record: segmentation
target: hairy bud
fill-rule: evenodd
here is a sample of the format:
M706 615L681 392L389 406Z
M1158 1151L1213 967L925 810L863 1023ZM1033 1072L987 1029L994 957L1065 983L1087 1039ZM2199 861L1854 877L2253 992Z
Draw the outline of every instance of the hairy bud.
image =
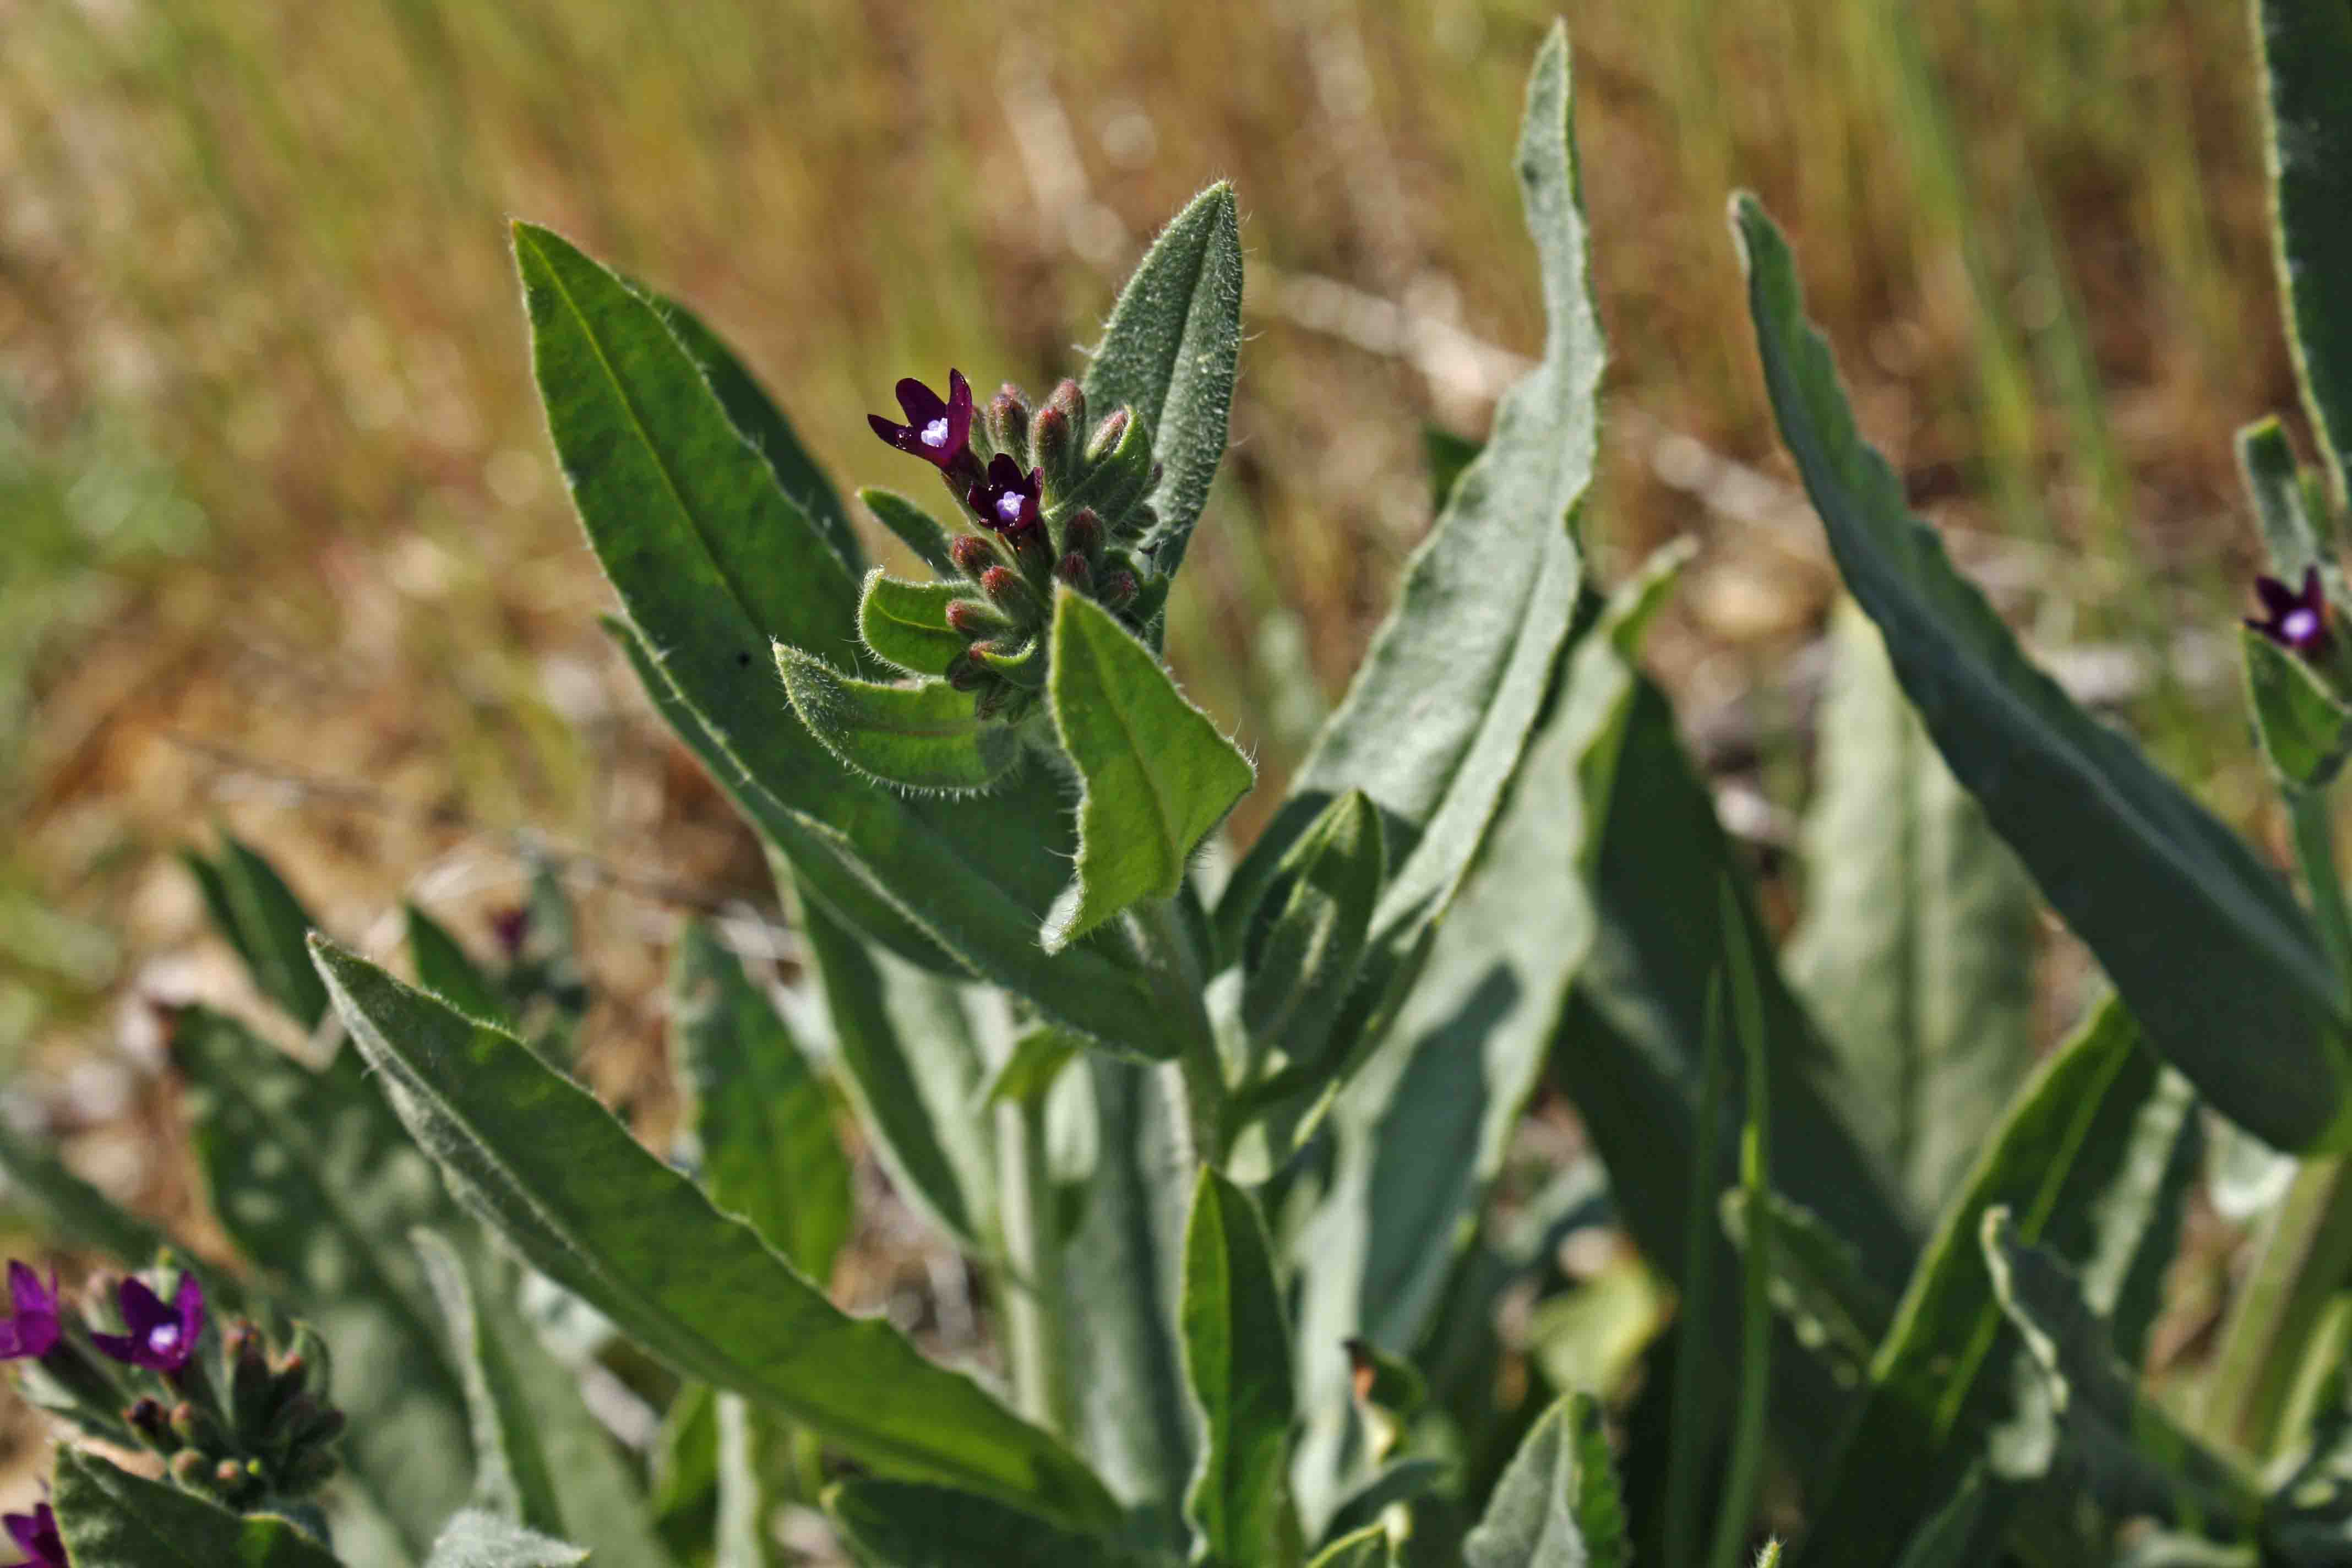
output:
M168 1455L177 1449L179 1444L172 1429L169 1417L160 1401L152 1396L141 1396L124 1411L124 1420L142 1438L161 1452Z
M954 564L964 575L976 580L1002 560L992 542L980 535L967 533L959 535L950 543L949 553Z
M1063 547L1065 551L1085 556L1091 562L1102 546L1105 535L1099 517L1092 509L1081 509L1063 524Z
M1089 463L1097 462L1108 455L1118 444L1132 416L1131 409L1122 406L1114 410L1098 424L1087 441L1084 457Z
M991 677L984 668L965 656L960 656L948 666L945 677L949 684L957 690L968 692L978 691L991 684Z
M205 1478L206 1461L204 1456L193 1450L184 1449L173 1455L167 1468L173 1481L186 1490L202 1490Z
M1034 463L1044 470L1046 486L1055 492L1066 489L1075 477L1076 452L1075 431L1065 412L1050 405L1037 414L1033 425L1031 451Z
M1020 574L1008 567L1000 565L989 568L981 577L981 587L991 602L1016 622L1033 622L1039 617L1039 608L1034 592Z
M1001 614L992 607L974 600L957 599L950 602L945 612L945 619L951 629L967 637L981 637L1005 629L1009 624Z
M1032 413L1026 395L1017 385L1006 382L991 400L987 407L986 427L990 439L997 451L1016 456L1028 450Z
M1055 574L1060 581L1082 593L1089 593L1093 585L1093 574L1085 555L1074 552L1063 557L1056 566Z
M1109 572L1102 578L1097 596L1105 605L1115 609L1123 607L1134 601L1139 591L1139 585L1132 572L1121 569Z

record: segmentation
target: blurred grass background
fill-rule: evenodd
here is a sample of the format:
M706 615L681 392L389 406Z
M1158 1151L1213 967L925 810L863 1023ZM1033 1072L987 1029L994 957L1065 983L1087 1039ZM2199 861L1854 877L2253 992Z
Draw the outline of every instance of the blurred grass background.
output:
M901 374L1045 385L1070 370L1151 227L1202 183L1231 176L1244 196L1251 319L1230 458L1176 605L1174 652L1195 692L1278 771L1344 681L1429 513L1422 429L1479 434L1498 381L1540 326L1509 161L1525 66L1551 11L1519 0L1229 0L1059 7L744 0L0 1L0 1065L31 1051L65 1095L66 1127L129 1128L88 1156L131 1191L163 1179L141 1077L87 1079L89 1054L135 1062L152 1033L127 995L225 984L172 848L224 819L269 850L341 934L382 945L403 892L469 927L519 885L518 834L575 851L601 992L596 1067L614 1095L659 1097L656 967L678 903L763 896L759 858L721 802L651 721L593 625L605 593L575 532L531 392L503 220L527 215L692 301L748 353L845 484L912 481L862 425ZM1765 420L1722 203L1751 184L1791 229L1868 430L2009 609L2088 687L2127 702L2174 765L2241 822L2258 810L2225 640L2252 545L2229 463L2232 428L2294 402L2270 271L2247 29L2238 6L2179 1L1587 0L1570 11L1598 283L1614 357L1596 559L1604 574L1682 531L1706 543L1656 650L1745 832L1769 844L1802 795L1804 658L1835 584Z

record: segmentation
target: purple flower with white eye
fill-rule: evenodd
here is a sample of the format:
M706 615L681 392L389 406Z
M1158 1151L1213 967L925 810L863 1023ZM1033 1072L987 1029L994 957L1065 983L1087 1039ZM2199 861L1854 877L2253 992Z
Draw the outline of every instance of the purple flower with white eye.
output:
M51 1505L45 1502L37 1505L33 1514L0 1514L0 1521L17 1548L27 1554L25 1559L5 1568L70 1568Z
M128 1331L121 1335L91 1333L91 1341L101 1352L119 1362L171 1375L178 1373L193 1356L205 1323L203 1289L193 1273L183 1273L173 1301L167 1305L147 1285L134 1278L126 1278L121 1284L117 1300Z
M966 501L990 529L1009 537L1021 533L1035 524L1040 508L1043 479L1042 468L1031 468L1024 476L1016 461L1002 452L992 458L985 476L972 485L967 493Z
M878 437L898 450L922 458L944 471L977 471L977 463L969 451L968 440L973 416L973 400L971 386L960 371L950 370L949 396L943 400L925 384L913 378L901 379L896 385L896 396L908 423L898 426L877 415L868 415L869 425Z
M37 1359L47 1354L57 1343L60 1335L57 1279L53 1271L46 1288L34 1269L22 1262L12 1260L7 1269L13 1315L0 1326L0 1360Z
M2309 659L2324 656L2332 648L2333 637L2329 624L2329 605L2322 588L2316 566L2306 568L2299 591L2269 575L2257 576L2254 587L2265 613L2262 617L2247 617L2244 624L2281 647Z

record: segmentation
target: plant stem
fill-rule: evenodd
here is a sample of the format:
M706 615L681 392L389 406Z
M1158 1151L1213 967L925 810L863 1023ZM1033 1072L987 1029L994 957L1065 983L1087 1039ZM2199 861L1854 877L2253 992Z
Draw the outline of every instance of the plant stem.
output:
M1229 1094L1222 1056L1202 995L1204 980L1199 959L1171 900L1145 900L1131 908L1129 920L1162 996L1172 1012L1188 1022L1189 1044L1176 1063L1195 1159L1203 1164L1221 1168L1226 1156Z
M1061 1231L1047 1161L1044 1100L1040 1098L997 1106L997 1133L1002 1237L1009 1268L1000 1271L1016 1405L1024 1415L1051 1431L1066 1436L1071 1428L1064 1313L1066 1301Z
M2312 1338L2333 1296L2352 1272L2352 1162L2333 1157L2307 1160L2265 1226L2259 1252L2225 1329L2207 1394L2201 1425L2208 1435L2236 1445L2260 1461L2274 1454L2280 1446L2282 1420Z
M2326 790L2305 791L2289 788L2283 792L2290 813L2298 863L2314 905L2315 915L2324 941L2340 973L2352 977L2352 913L2347 913L2346 897L2337 870L2328 795Z

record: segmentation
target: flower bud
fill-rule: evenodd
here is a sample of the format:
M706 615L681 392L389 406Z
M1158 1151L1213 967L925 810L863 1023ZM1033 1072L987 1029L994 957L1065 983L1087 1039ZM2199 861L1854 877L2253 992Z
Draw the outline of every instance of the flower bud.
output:
M994 608L975 600L958 599L950 601L945 612L945 618L950 628L967 637L981 637L1006 629L1011 624Z
M234 1459L223 1459L215 1467L212 1479L216 1486L223 1490L233 1490L248 1477L246 1467Z
M204 1456L193 1450L183 1449L173 1455L168 1464L168 1471L173 1480L184 1489L194 1491L204 1489L206 1461Z
M991 567L982 574L980 584L990 601L1017 623L1033 623L1041 617L1041 609L1034 592L1020 574L1008 567L1000 565Z
M151 1396L141 1396L123 1412L126 1424L144 1440L159 1451L167 1455L176 1451L180 1444L172 1430L168 1415L160 1401Z
M1080 384L1076 379L1065 378L1055 386L1047 402L1047 407L1059 412L1068 420L1071 428L1074 432L1085 429L1087 416L1087 400Z
M950 556L958 569L967 576L976 580L1002 559L992 542L980 535L966 533L956 536L949 547Z
M1029 448L1032 411L1024 394L1016 384L1008 382L1003 385L988 405L986 421L987 433L996 451L1018 457Z
M1114 410L1098 424L1087 441L1084 456L1089 464L1100 461L1118 445L1128 425L1133 416L1130 408L1123 406Z
M949 684L957 690L970 692L982 690L992 683L986 668L966 655L959 656L949 664L945 676Z
M1114 609L1122 608L1134 601L1139 591L1139 584L1132 573L1121 568L1107 574L1101 580L1097 596L1106 605Z
M1064 522L1062 544L1065 551L1086 556L1091 562L1102 546L1105 535L1099 517L1092 509L1082 509Z
M1074 552L1066 555L1056 565L1055 575L1062 582L1081 593L1089 593L1093 585L1093 574L1085 555Z
M1039 412L1033 424L1031 453L1034 464L1043 469L1047 488L1056 493L1066 489L1075 478L1076 451L1074 428L1061 409L1050 406Z

